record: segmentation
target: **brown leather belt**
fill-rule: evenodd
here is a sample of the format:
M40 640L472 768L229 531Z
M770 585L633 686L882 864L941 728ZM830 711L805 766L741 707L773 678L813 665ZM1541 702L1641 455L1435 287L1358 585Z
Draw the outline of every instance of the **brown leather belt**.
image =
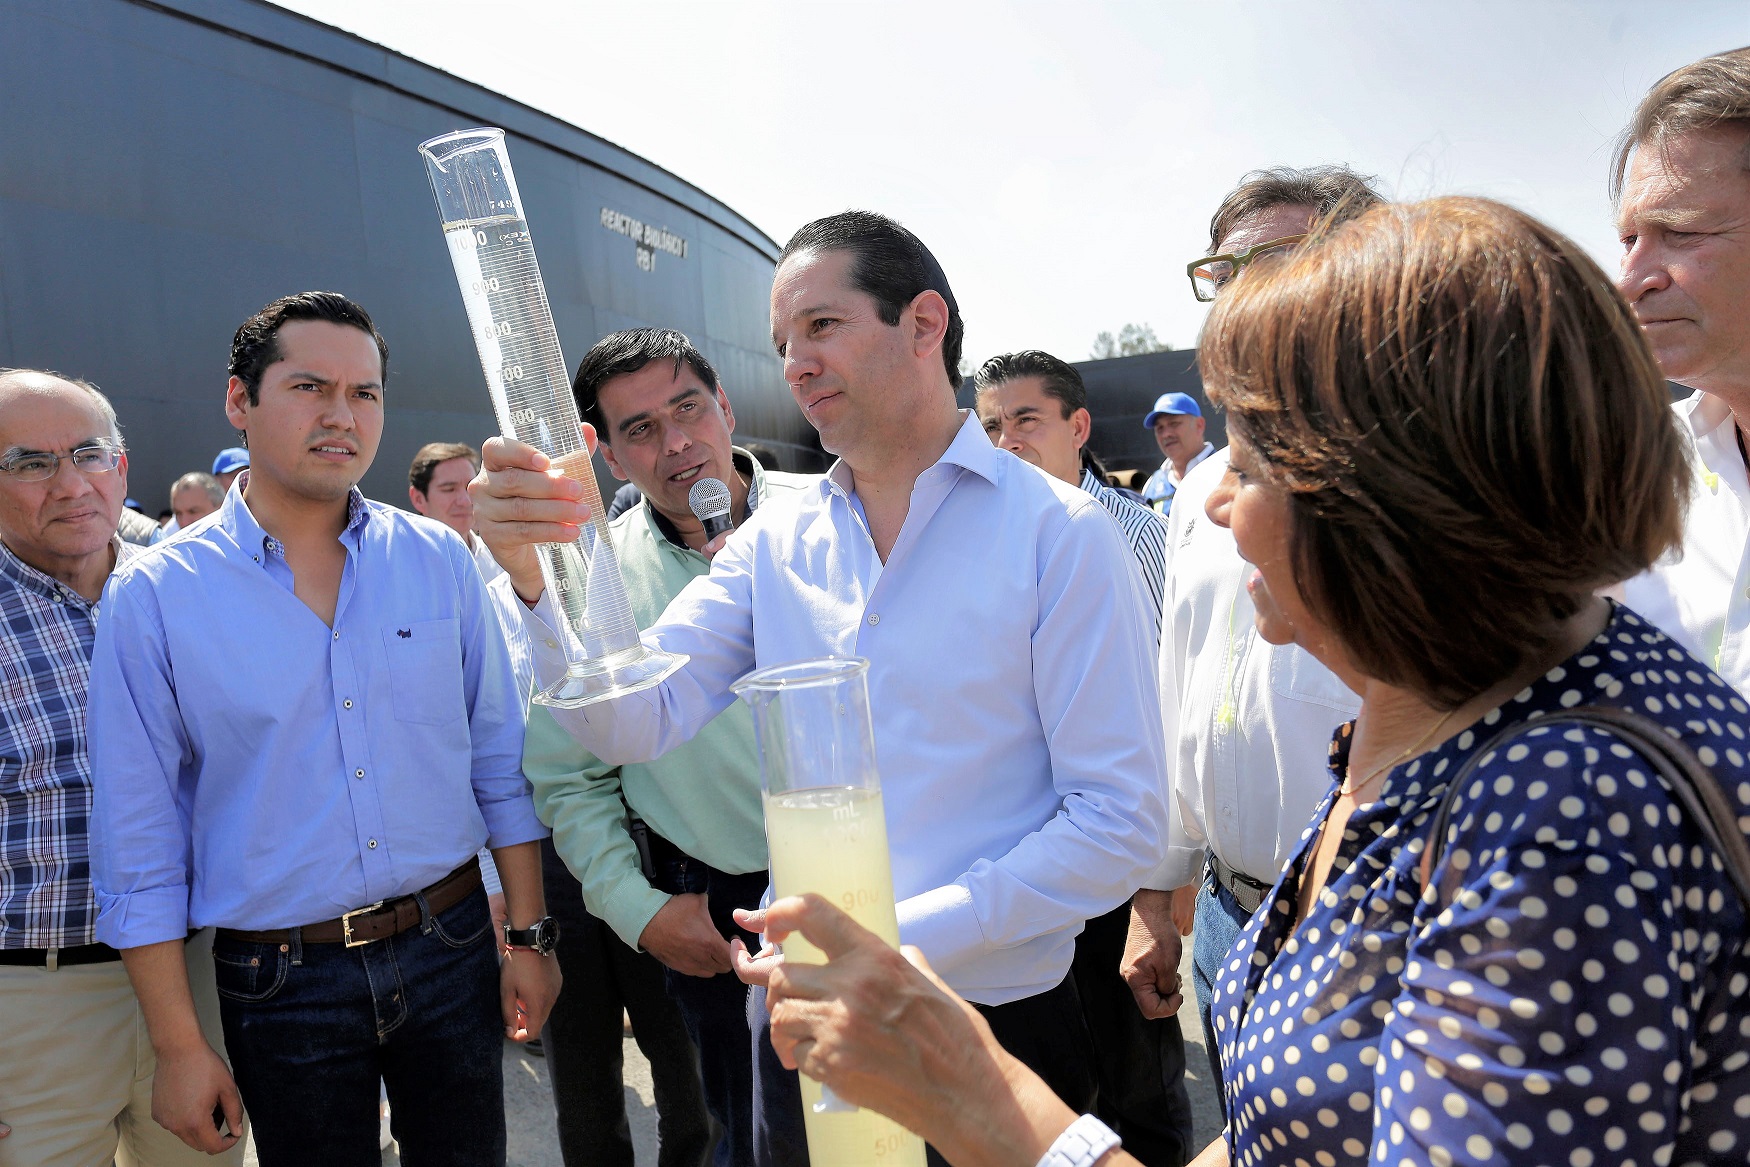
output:
M459 903L482 884L478 860L471 858L448 875L418 893L366 906L330 920L303 926L299 930L302 943L342 943L349 947L357 947L394 936L419 924L422 917L417 897L423 896L430 914L436 915ZM290 943L294 929L247 931L219 928L216 935L221 939L274 944Z

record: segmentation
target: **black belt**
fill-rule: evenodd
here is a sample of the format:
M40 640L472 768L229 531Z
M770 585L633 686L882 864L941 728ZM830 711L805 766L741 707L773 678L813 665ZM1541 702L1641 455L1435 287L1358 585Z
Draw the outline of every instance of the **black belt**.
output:
M1233 869L1221 861L1214 853L1209 852L1210 868L1217 884L1227 890L1242 910L1248 913L1254 913L1272 889L1273 884L1260 881Z
M0 950L0 966L57 967L112 962L120 960L122 954L118 950L101 942L82 945L58 948Z

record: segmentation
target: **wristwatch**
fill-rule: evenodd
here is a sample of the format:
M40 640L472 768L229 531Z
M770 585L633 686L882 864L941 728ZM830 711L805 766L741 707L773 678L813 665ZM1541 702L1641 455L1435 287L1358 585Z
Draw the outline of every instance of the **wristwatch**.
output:
M1081 1115L1053 1143L1036 1167L1093 1167L1102 1156L1121 1145L1119 1137L1104 1124L1092 1115Z
M559 926L550 915L536 921L531 928L523 930L512 929L507 921L503 928L505 947L529 949L543 956L549 955L554 951L560 935Z

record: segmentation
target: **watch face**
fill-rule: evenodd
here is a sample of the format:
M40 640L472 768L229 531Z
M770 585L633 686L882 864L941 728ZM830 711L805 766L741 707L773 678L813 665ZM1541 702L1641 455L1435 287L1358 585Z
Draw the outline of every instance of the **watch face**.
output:
M559 928L556 921L550 916L537 921L533 929L535 942L534 947L543 954L551 953L555 948L559 938Z

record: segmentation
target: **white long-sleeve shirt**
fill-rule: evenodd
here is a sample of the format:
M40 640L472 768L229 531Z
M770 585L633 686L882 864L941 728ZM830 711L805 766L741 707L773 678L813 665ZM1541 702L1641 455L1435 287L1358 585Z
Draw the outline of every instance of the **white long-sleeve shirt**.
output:
M1265 883L1273 882L1289 858L1330 781L1325 762L1334 728L1355 715L1360 699L1300 646L1273 646L1258 635L1246 583L1254 568L1241 558L1231 532L1206 518L1205 502L1228 469L1228 451L1223 448L1190 472L1179 486L1168 522L1169 557L1160 659L1160 683L1172 802L1166 856L1147 886L1165 891L1197 881L1208 848L1230 867Z
M1750 693L1750 479L1739 447L1732 412L1722 398L1699 391L1674 406L1681 432L1689 439L1692 483L1681 554L1671 556L1622 586L1624 600L1636 612L1671 635L1743 693Z
M690 661L658 687L582 709L552 711L561 724L601 759L626 763L653 759L686 739L734 701L728 686L753 668L834 654L866 657L902 941L919 946L948 983L973 1002L1000 1004L1048 991L1065 978L1081 925L1128 899L1157 864L1165 837L1164 762L1152 653L1152 625L1130 549L1098 501L994 447L970 415L941 459L918 477L901 532L883 565L842 463L811 489L761 507L714 558L711 572L683 589L643 638ZM538 612L529 614L538 675L545 684L563 665Z

